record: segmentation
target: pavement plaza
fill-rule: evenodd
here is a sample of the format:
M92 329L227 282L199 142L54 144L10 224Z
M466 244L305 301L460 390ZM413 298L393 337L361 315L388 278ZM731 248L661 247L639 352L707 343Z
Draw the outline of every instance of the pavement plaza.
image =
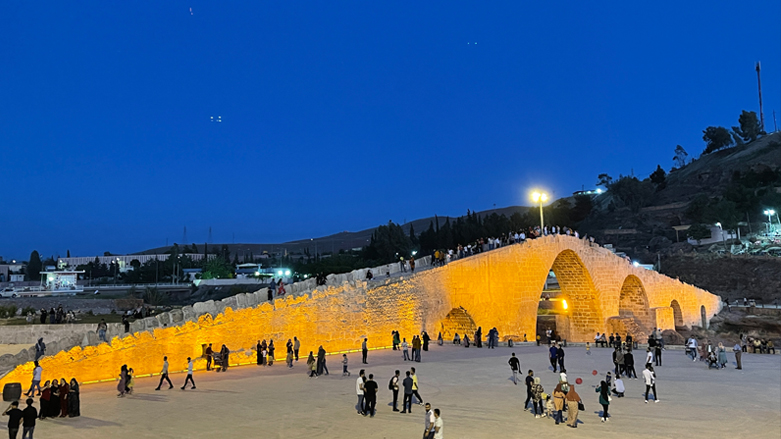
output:
M555 424L549 419L535 419L529 412L524 413L525 385L513 385L507 361L512 351L520 357L524 371L530 368L540 377L546 392L553 391L558 375L551 372L545 346L500 347L494 350L458 347L446 344L423 353L423 363L402 362L401 353L390 350L369 352L369 365L360 365L360 353L349 354L351 377L341 378L341 356L328 356L331 375L307 379L304 355L291 371L281 361L270 367L246 366L230 368L227 373L195 372L196 390L180 391L185 374L171 374L175 389L155 391L158 377L136 379L135 395L117 399L115 382L82 386L81 418L38 421L36 437L81 438L208 438L212 436L290 438L417 438L422 437L424 408L414 405L412 414L393 413L390 406L392 396L386 385L396 368L403 372L414 365L419 375L421 396L443 412L445 438L509 438L561 436L591 438L708 438L712 437L781 438L781 355L743 355L744 370L735 370L731 353L729 369L709 371L704 363L690 361L681 351L665 350L664 365L657 370L660 403L643 403L643 380L625 380L627 397L614 399L610 406L611 422L601 423L597 414L601 409L594 387L612 366L610 349L594 349L589 357L582 346L566 348L566 365L571 383L580 376L584 384L575 387L585 403L578 430ZM373 419L356 414L355 380L361 366L374 375L379 386L378 413ZM181 359L171 359L171 370L182 369Z

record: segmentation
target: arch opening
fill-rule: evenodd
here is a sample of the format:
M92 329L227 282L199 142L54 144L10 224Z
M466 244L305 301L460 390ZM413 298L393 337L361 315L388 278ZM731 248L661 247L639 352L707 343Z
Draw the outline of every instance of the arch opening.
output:
M460 307L458 308L453 308L440 323L440 329L444 340L452 340L457 332L462 339L467 335L472 339L477 330L477 326L472 318L464 308Z
M676 329L685 327L682 312L680 305L677 300L672 300L670 306L673 310L674 320L674 325Z
M623 325L623 330L638 340L644 340L650 333L654 325L654 319L648 303L647 295L640 279L633 275L629 275L624 281L621 288L619 300L619 319Z
M601 310L598 304L598 293L594 286L591 276L579 256L572 250L565 250L558 254L553 262L550 270L554 273L558 287L558 291L551 290L551 283L546 279L545 285L546 289L542 290L541 296L549 295L554 304L553 308L562 312L555 312L555 329L557 338L566 339L572 341L586 341L593 338L593 333L604 331L604 323ZM538 314L538 332L541 328L540 319Z

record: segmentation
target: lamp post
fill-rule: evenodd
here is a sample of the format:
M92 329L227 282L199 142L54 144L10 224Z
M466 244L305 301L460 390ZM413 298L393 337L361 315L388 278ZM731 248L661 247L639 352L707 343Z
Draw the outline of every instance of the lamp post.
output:
M532 198L535 203L539 202L540 216L540 220L541 228L540 233L542 236L544 229L543 205L543 203L548 200L548 195L545 193L536 191L532 193Z
M776 214L775 210L771 209L769 209L764 211L764 214L768 216L768 233L769 235L772 231L772 215Z

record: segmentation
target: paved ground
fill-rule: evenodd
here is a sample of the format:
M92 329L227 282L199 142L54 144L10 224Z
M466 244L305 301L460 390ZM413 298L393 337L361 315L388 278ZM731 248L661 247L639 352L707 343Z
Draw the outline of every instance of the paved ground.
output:
M641 393L644 389L640 379L627 381L627 398L612 400L610 423L601 424L596 413L599 407L593 387L599 380L590 373L596 368L601 378L610 366L610 350L595 348L593 356L586 356L583 348L570 347L566 350L570 381L582 376L584 384L577 387L587 407L577 431L544 419L536 419L521 410L526 388L512 385L507 360L512 350L519 354L524 369L533 368L541 378L546 391L551 391L558 377L547 368L546 347L528 346L493 350L436 346L424 354L424 362L414 364L418 368L422 397L442 410L446 438L548 437L554 432L564 436L591 438L639 438L662 437L711 438L716 437L781 438L781 355L744 355L744 369L707 370L705 364L688 360L681 351L667 351L663 367L657 369L660 404L644 404ZM82 387L82 418L41 421L36 429L36 437L81 438L201 438L214 437L327 438L421 438L423 427L423 408L415 405L411 416L391 412L387 382L394 369L404 370L413 364L403 362L395 351L371 351L367 371L376 374L380 390L378 416L368 419L355 414L355 380L361 362L358 354L350 355L352 378L342 378L337 358L329 357L332 375L308 380L302 359L291 372L281 362L268 369L251 366L233 368L226 373L196 373L197 391L179 391L184 375L173 375L175 389L155 392L156 378L139 379L134 396L118 399L112 383Z

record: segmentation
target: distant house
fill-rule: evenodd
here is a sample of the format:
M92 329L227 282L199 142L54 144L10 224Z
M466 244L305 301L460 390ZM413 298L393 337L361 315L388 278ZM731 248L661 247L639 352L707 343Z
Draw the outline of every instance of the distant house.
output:
M708 245L716 243L720 243L732 239L737 239L737 235L728 231L724 230L718 226L711 226L710 228L711 234L710 238L700 239L699 241L695 239L689 238L687 240L688 243L692 245Z

